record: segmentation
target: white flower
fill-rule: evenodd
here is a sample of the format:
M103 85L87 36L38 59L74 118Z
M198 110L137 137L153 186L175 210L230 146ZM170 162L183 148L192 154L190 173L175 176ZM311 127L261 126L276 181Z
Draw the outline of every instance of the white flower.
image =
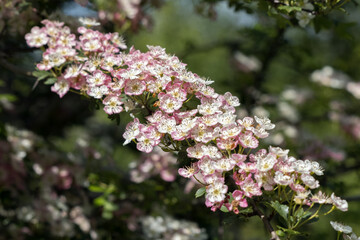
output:
M211 160L209 157L205 156L203 159L198 162L198 166L201 171L202 171L203 175L209 175L215 173L216 167L216 162Z
M277 162L276 155L270 153L266 155L267 156L263 158L259 158L257 164L259 171L264 172L265 172L273 168L273 167Z
M288 175L284 175L282 172L279 171L275 172L275 174L274 180L277 184L282 185L288 185L293 182L293 178L292 177Z
M270 119L266 117L262 117L262 118L255 116L254 115L255 120L260 126L266 130L270 130L274 128L275 126L275 124L272 124Z
M217 161L216 161L215 165L216 169L222 172L227 171L228 171L232 170L236 163L236 161L230 158L229 159L227 158L223 158L221 159Z
M224 95L224 97L227 103L232 106L235 107L240 106L240 103L238 97L234 96L231 96L233 95L229 92L226 92Z
M356 237L358 236L354 233L350 233L352 234L350 235L343 234L343 236L344 240L360 240L360 237Z
M352 228L350 226L344 225L338 222L332 221L330 221L330 223L334 229L334 230L348 234L352 233Z
M222 124L224 126L225 126L235 123L236 117L236 115L231 112L226 112L226 113L218 115L218 122Z
M304 183L306 185L310 188L313 189L318 188L320 186L319 181L317 181L314 177L309 174L302 174L301 177L301 179Z
M333 192L331 195L331 199L334 206L340 210L343 211L347 211L348 209L348 205L347 201L342 199L339 197L335 196L335 195Z
M349 91L355 98L360 99L360 83L358 82L349 82L346 86L347 91Z
M88 27L93 26L98 26L101 24L94 19L90 18L88 18L80 17L79 20L80 23Z
M214 182L214 183L209 185L206 190L206 199L210 201L211 202L220 202L224 200L225 198L225 194L227 193L228 187L222 183L220 182Z
M158 123L157 128L160 133L171 133L176 130L176 122L175 118L171 117L172 118L164 118Z
M314 15L308 12L300 11L302 12L297 12L296 15L297 20L298 18L299 24L300 26L304 28L305 28L307 24L308 25L311 20L315 17Z
M134 120L134 121L127 124L126 129L123 135L126 141L122 144L125 145L129 143L138 136L140 132L139 125L139 121L136 117Z

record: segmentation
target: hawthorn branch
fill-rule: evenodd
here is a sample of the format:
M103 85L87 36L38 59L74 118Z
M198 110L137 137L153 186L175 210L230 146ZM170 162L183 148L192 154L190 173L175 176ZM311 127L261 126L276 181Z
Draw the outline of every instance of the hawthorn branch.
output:
M289 5L283 2L281 2L277 0L265 0L275 7L278 7L279 5L284 6L291 7L291 5ZM318 15L319 13L320 12L316 12L316 11L304 8L301 8L301 11L311 13L313 15Z
M264 225L267 230L271 235L271 240L280 240L279 236L276 233L265 214L261 211L255 203L256 202L251 201L251 204L255 213L258 215L263 222Z
M14 65L3 59L0 59L0 66L1 66L6 69L16 74L19 74L27 76L32 76L31 72L29 71L27 71Z

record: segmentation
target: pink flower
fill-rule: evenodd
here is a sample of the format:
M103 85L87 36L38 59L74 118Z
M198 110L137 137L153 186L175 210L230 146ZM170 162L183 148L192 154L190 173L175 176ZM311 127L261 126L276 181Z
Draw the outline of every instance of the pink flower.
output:
M145 91L146 87L145 81L139 80L133 79L135 80L128 80L125 82L125 86L124 90L127 95L140 95Z
M120 98L120 97L112 95L108 95L103 101L104 106L105 104L104 110L107 114L111 115L112 114L116 114L122 112L123 108L121 106L122 102Z
M144 133L140 133L136 138L138 142L136 146L138 150L144 152L149 153L153 150L154 146L158 145L160 141L155 139L148 138Z
M106 83L110 81L110 77L102 72L103 71L97 70L93 72L92 75L87 76L86 80L89 86L93 87L94 86L100 86L105 84Z
M198 164L191 164L190 166L183 168L179 168L178 172L182 177L189 178L193 176L194 174L198 173L199 169L197 165Z
M238 137L239 143L245 148L257 148L259 144L259 141L254 137L252 132L250 131L246 131L245 133L241 133Z
M238 141L236 139L232 138L224 139L220 138L218 139L217 140L217 147L218 145L219 149L228 150L232 150L236 148L238 144Z
M160 94L158 95L160 102L160 109L167 113L172 113L177 110L179 110L182 106L182 102L177 99L175 99L172 95L168 94Z
M250 198L253 196L258 196L262 195L261 189L258 183L255 183L251 176L251 174L247 176L243 182L241 182L240 186L244 193L244 195Z
M47 44L49 40L49 39L46 33L42 27L40 30L40 28L36 26L31 29L31 33L26 34L25 37L27 43L30 47L34 47L38 48Z

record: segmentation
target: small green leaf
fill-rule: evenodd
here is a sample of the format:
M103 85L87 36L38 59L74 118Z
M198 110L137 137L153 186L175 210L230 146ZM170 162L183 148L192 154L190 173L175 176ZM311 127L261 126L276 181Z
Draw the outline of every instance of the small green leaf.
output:
M284 237L285 235L285 233L281 230L277 230L276 233L279 237Z
M0 94L0 99L2 99L6 100L10 102L13 102L17 100L17 97L15 95L9 94Z
M101 191L101 193L105 191L106 190L102 187L95 185L90 185L89 188L89 190L93 192L97 192L100 193Z
M198 189L195 194L195 197L198 198L205 194L206 190L206 189L207 188L203 187L199 189Z
M253 211L252 207L246 207L248 208L239 209L239 214L243 214L252 213Z
M55 83L56 81L57 83L57 78L53 77L52 78L48 78L44 83L44 84L49 85L51 85Z
M98 206L102 206L105 205L106 201L104 197L102 196L95 198L94 201L94 205Z
M229 211L223 204L220 209L222 212L229 212Z
M290 229L283 229L283 231L291 235L300 235L301 233L297 231Z
M103 211L102 213L102 217L105 219L112 219L113 217L113 213L110 211Z
M36 80L40 80L39 81L46 78L50 76L52 76L51 72L45 71L36 71L32 72L32 75L38 79Z
M277 201L273 202L271 202L271 207L274 208L275 211L279 213L280 216L286 220L288 219L287 214L288 216L289 208L287 205L283 205L281 204Z
M109 184L104 193L107 194L109 194L115 191L116 190L116 186L114 184L110 184L110 186Z
M118 206L111 202L105 202L104 206L103 206L105 211L112 211L110 212L117 210L118 208Z

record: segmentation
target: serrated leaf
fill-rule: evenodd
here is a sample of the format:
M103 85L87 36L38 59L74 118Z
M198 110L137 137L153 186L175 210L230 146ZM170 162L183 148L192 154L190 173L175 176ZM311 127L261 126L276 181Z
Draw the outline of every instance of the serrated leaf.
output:
M39 81L46 78L47 77L52 76L52 74L50 72L46 71L35 71L31 73L33 74L32 75L38 79L36 80L40 80Z
M286 205L281 204L277 201L273 202L271 202L271 207L283 218L284 218L287 222L288 218L289 207Z
M295 6L288 6L282 5L278 7L278 10L282 10L288 13L291 13L293 11L300 11L302 10L301 7Z
M57 83L57 78L53 77L52 78L48 78L44 83L44 84L49 85L51 85L55 83L56 81Z
M206 189L207 188L203 187L199 189L198 189L195 194L195 197L198 198L205 194L206 190Z

